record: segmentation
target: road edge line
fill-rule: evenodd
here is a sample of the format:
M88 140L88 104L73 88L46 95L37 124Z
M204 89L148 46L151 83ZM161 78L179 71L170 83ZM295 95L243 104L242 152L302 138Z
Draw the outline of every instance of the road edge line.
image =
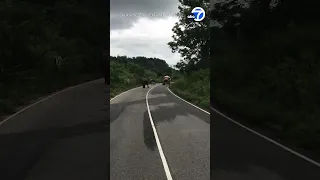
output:
M98 78L100 79L97 79L83 83L73 86L65 88L65 89L59 91L47 96L44 98L29 105L23 108L17 112L11 115L0 122L0 126L3 125L3 124L17 115L30 108L44 101L61 93L78 87L91 83L95 82L99 80L102 80L102 78Z
M155 86L148 90L147 94L146 95L146 101L147 109L150 121L154 134L157 145L162 162L167 178L167 180L173 180L173 179L171 175L169 167L165 157L164 153L162 149L158 135L154 124L150 109L148 101L148 95L151 90L156 87L160 86L162 84Z
M215 109L211 106L210 107L211 109L223 117L235 124L241 127L258 136L270 142L279 147L280 147L289 152L317 166L320 167L320 163L309 158L293 150L288 147L287 147L268 137L261 134L254 130L249 128L227 116L219 111Z
M123 92L110 99L110 102L120 96L130 91L141 87L139 86L140 87L136 87Z
M177 95L171 91L169 87L167 87L168 91L181 100L196 108L210 115L210 113L203 109L185 100Z

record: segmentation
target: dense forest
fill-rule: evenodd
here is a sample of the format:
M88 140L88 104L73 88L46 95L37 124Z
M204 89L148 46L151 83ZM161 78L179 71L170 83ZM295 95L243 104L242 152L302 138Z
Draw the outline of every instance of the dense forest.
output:
M173 90L187 99L203 106L209 103L209 95L211 91L211 102L213 106L242 122L252 126L263 128L273 132L276 137L294 143L298 146L320 152L320 102L317 95L320 89L319 79L320 75L319 51L320 39L320 23L317 18L317 0L296 1L272 0L234 0L216 1L213 10L209 12L209 0L179 0L179 20L173 28L173 41L168 43L173 52L179 52L183 58L176 66L183 75L172 86ZM109 33L107 1L71 0L48 1L32 0L28 1L9 0L0 2L0 45L0 116L11 113L18 107L37 97L80 82L102 77L101 71L108 69L108 46ZM110 57L110 78L115 87L128 87L125 80L129 78L133 86L137 86L134 78L142 73L154 78L158 78L169 71L164 61L153 58L135 57ZM206 19L199 23L186 18L195 5L208 10ZM209 28L210 19L216 24Z
M137 57L118 56L116 57L110 56L110 92L111 92L110 96L113 97L121 92L131 88L141 86L140 78L145 77L150 79L154 79L157 82L161 82L164 75L169 75L175 77L172 79L178 78L180 73L175 70L168 65L165 61L157 58Z
M204 9L209 9L209 0L192 0L190 1L180 0L178 16L179 20L172 29L173 33L173 40L168 44L173 53L179 53L182 57L181 61L177 63L175 67L184 75L173 84L172 83L171 89L180 96L189 101L205 109L209 110L210 102L210 46L209 19L207 18L200 22L196 22L187 18L194 7L201 7Z
M168 73L171 74L171 70L165 60L163 60L156 58L149 58L140 56L136 57L132 57L130 58L126 56L122 56L114 57L110 56L110 61L113 62L118 61L116 62L129 63L133 63L140 66L140 67L153 72L157 74L157 76L163 76L164 73Z
M173 52L179 52L183 58L176 66L184 74L184 78L172 87L186 96L193 94L199 97L204 96L206 90L210 90L210 100L212 106L247 125L252 127L261 129L273 138L320 154L320 102L317 95L320 89L319 79L320 75L319 51L320 39L319 33L320 27L320 22L317 18L316 0L299 1L295 0L288 1L282 0L236 0L216 1L209 6L209 0L193 0L187 1L179 0L180 4L178 13L179 21L173 28L173 41L168 43ZM186 17L196 5L208 10L204 22L194 22ZM200 99L195 97L190 99L199 103ZM210 75L210 80L205 80L204 75ZM204 82L210 83L210 87L206 86ZM210 65L211 69L205 69ZM199 72L207 72L200 75ZM190 87L198 87L191 90Z
M17 0L8 0L0 3L0 45L0 116L14 112L16 107L24 104L31 100L40 96L77 83L102 77L101 70L106 70L107 62L108 57L104 55L104 50L108 52L109 26L108 22L109 12L106 10L108 2L100 1L78 0L62 0L54 1L32 0L27 1Z
M211 29L211 101L215 107L225 112L236 119L253 127L259 127L269 131L277 139L283 140L305 149L311 149L320 155L320 103L318 94L320 89L320 72L319 53L320 37L319 33L320 27L320 22L317 17L317 1L313 0L300 1L296 0L287 1L283 0L229 0L215 3L210 15L215 24Z

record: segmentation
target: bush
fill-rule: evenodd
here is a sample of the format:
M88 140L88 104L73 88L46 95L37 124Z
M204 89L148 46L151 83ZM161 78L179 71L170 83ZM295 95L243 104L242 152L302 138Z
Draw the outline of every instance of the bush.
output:
M188 76L183 77L175 81L171 85L170 89L175 93L180 96L184 99L201 107L208 110L210 109L210 79L210 69L203 69L205 70L201 70L194 72L193 72Z

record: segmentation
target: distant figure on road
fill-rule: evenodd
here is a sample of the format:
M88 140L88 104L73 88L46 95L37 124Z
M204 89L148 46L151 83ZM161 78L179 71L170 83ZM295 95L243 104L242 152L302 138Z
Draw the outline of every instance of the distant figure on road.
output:
M163 85L168 84L170 85L171 80L170 76L167 75L163 77Z
M149 80L147 78L143 77L144 78L140 78L142 79L140 80L143 88L145 88L146 84L149 89Z
M130 79L128 77L126 80L126 84L130 84Z
M103 74L104 78L104 83L109 85L110 83L110 64L108 60L109 56L109 53L102 53L102 56L100 60L100 64L101 70Z

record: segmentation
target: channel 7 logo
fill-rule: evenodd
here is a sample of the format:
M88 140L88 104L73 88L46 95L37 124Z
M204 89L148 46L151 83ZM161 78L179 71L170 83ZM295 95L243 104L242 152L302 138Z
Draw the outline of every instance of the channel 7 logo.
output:
M205 17L205 12L203 8L199 7L195 7L191 12L191 15L187 16L187 18L192 19L194 19L194 21L198 22L202 21Z

